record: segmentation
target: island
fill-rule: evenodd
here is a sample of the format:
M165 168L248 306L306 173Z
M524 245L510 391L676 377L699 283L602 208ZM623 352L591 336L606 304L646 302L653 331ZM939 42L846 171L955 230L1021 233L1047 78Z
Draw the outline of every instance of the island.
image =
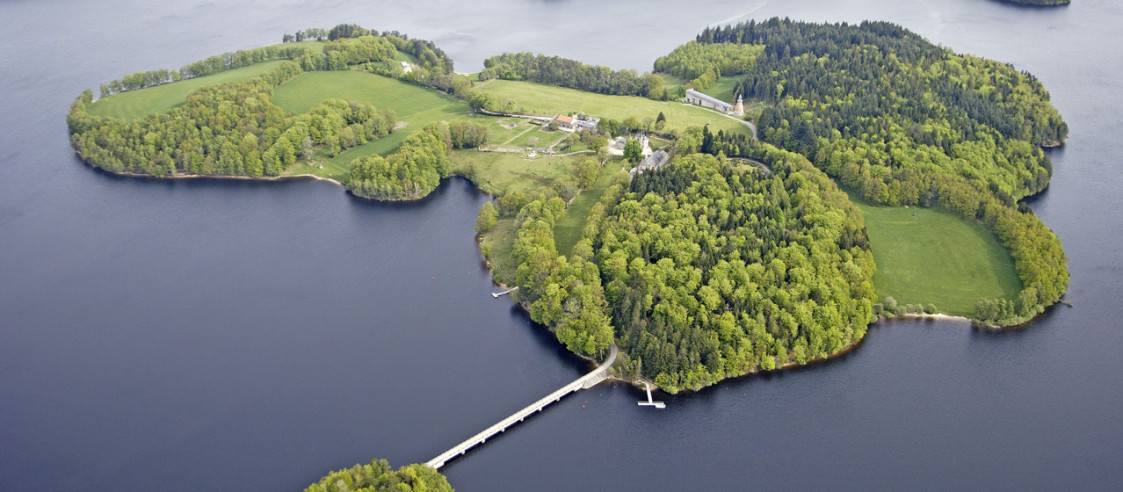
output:
M1009 3L1030 6L1065 6L1070 4L1072 0L1000 0Z
M349 491L354 492L452 492L452 487L444 476L430 467L417 464L413 464L393 470L385 459L374 459L368 464L357 465L330 473L315 483L305 488L305 492Z
M619 347L612 374L628 382L652 382L667 393L701 389L724 379L814 363L845 353L861 343L871 323L890 316L955 316L993 330L1027 323L1063 297L1069 278L1061 241L1020 201L1046 189L1054 168L1044 149L1062 145L1069 131L1040 80L1005 63L952 52L892 23L818 24L776 18L711 28L654 62L654 71L642 74L533 53L506 53L487 59L479 74L456 74L451 58L431 42L349 24L285 35L280 45L219 55L184 67L133 74L79 95L67 117L74 149L86 163L110 173L164 178L325 179L337 182L359 199L421 200L449 176L461 176L495 197L481 208L476 223L480 249L504 291L573 353L598 361Z

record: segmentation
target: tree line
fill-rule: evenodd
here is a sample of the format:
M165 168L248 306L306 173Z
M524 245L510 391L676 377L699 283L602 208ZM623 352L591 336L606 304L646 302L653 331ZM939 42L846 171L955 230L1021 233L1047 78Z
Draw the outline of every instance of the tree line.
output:
M638 74L633 70L620 70L614 71L607 67L587 65L575 60L526 52L520 53L507 53L489 58L484 61L484 68L479 75L480 80L488 80L496 78L507 80L523 80L609 95L631 95L649 97L657 100L663 96L665 83L660 75L648 73Z
M300 47L274 45L250 50L241 50L212 56L205 59L185 65L178 70L161 69L130 74L100 86L100 98L115 94L218 73L229 70L275 60L289 60L304 56L311 49Z
M657 59L654 63L655 72L667 73L689 81L688 85L698 90L705 90L723 76L742 74L749 71L756 59L765 48L761 45L730 43L703 43L696 41L691 41L674 49L671 53Z

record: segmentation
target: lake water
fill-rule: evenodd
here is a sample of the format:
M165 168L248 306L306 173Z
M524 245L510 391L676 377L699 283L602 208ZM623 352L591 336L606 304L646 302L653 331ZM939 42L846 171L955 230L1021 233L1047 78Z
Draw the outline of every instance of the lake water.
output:
M1120 489L1123 480L1123 337L1117 312L1123 271L1123 200L1120 196L1118 129L1123 127L1122 4L1111 0L1078 0L1064 9L1023 9L990 0L748 1L681 2L625 0L344 2L189 1L168 5L137 1L0 0L0 143L0 490L298 490L330 470L384 456L395 465L423 461L583 373L585 368L505 300L496 300L472 236L473 217L486 198L461 179L449 181L431 198L413 205L381 205L355 201L334 185L310 181L267 183L123 179L92 171L75 158L68 144L64 114L77 93L129 72L179 65L221 52L277 42L285 32L350 22L436 40L464 71L474 71L493 53L530 50L640 71L709 24L778 15L816 21L891 20L952 49L1006 61L1035 74L1045 83L1072 130L1066 147L1052 152L1056 171L1050 188L1031 205L1064 241L1072 275L1068 301L1025 329L995 335L955 322L900 321L875 325L861 348L836 361L774 376L738 379L692 395L669 398L662 412L635 406L641 395L631 387L603 385L571 397L441 470L459 490Z

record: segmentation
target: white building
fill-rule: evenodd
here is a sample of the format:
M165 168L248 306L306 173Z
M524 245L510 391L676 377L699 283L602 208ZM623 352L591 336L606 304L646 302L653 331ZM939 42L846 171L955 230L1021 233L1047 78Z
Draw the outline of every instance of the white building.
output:
M739 95L738 99L738 104L735 106L708 95L704 94L693 89L687 89L686 92L685 102L714 109L739 116L743 114L743 104Z

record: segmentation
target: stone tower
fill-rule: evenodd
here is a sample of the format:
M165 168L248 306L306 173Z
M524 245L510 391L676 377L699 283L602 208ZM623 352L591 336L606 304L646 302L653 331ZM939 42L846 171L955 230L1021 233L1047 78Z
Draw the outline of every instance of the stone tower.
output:
M736 104L733 109L733 114L739 116L743 116L744 114L743 99L741 95L738 95Z

